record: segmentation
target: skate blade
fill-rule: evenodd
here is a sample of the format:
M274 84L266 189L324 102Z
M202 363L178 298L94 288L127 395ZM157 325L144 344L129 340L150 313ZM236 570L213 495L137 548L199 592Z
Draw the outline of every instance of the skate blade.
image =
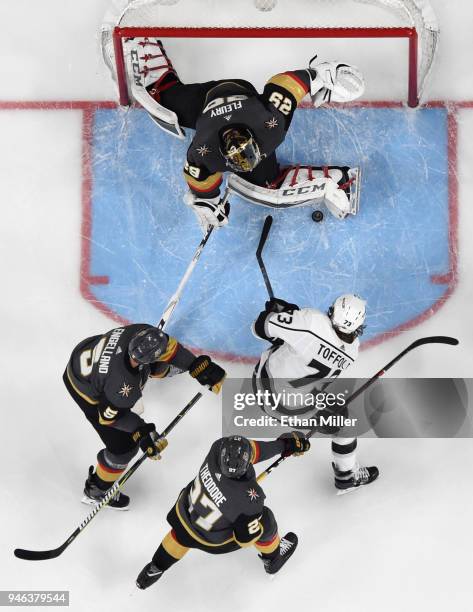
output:
M96 506L100 503L96 501L85 496L82 497L81 502L87 505ZM116 511L127 511L129 510L129 506L118 508L120 507L114 507L107 504L106 507L109 509Z
M342 496L352 492L357 491L361 489L361 484L360 486L347 488L348 489L337 489L337 491L336 495L338 496Z

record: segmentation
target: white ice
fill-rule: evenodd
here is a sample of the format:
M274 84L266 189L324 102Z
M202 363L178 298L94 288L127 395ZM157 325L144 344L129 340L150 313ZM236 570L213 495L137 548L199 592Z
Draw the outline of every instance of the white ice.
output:
M317 441L308 457L288 460L264 483L269 505L275 511L282 533L293 528L301 540L295 556L273 582L267 579L253 549L218 558L192 551L156 587L140 593L133 581L167 531L165 516L180 488L193 477L212 440L220 436L219 399L207 394L173 433L162 463L147 462L126 486L134 504L127 514L104 510L58 560L30 563L13 558L14 547L49 548L60 544L89 511L79 501L88 466L93 463L100 442L64 390L61 376L72 346L80 339L111 327L112 322L81 298L79 288L81 200L81 112L74 110L0 110L2 218L1 222L2 334L1 366L2 382L2 439L0 589L70 590L72 611L230 610L236 611L315 609L325 612L471 611L472 607L471 563L473 550L471 473L473 446L470 440L360 440L360 460L380 466L381 476L375 484L355 494L338 497L334 495L328 441ZM0 4L1 101L114 99L114 91L99 57L97 32L108 3L104 0L17 0ZM361 354L355 374L370 375L415 338L436 333L459 337L461 345L449 352L443 347L423 348L396 366L396 376L471 377L473 340L471 309L473 297L472 193L473 141L473 111L459 110L459 280L455 292L439 312L418 327ZM471 71L473 6L466 0L432 0L442 28L441 50L430 88L431 99L473 100ZM147 418L163 427L197 390L196 383L171 380L150 386L146 392ZM391 84L380 65L371 77L376 84L374 98L392 98ZM249 375L250 366L227 364L230 375Z

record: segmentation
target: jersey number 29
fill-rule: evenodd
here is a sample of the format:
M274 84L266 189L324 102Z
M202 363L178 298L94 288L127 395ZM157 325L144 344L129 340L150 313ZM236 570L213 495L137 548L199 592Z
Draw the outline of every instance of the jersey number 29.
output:
M291 112L292 108L292 103L291 99L285 96L281 92L274 91L270 96L269 100L282 114L287 115Z

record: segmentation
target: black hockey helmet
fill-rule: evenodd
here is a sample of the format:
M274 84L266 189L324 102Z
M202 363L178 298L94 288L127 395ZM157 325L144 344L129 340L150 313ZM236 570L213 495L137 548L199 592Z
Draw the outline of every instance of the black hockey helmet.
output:
M220 151L225 160L228 167L235 172L250 172L259 164L263 157L254 135L250 129L244 126L230 126L222 132L220 138L221 142Z
M135 334L130 341L128 348L129 357L140 364L149 364L155 362L165 350L167 346L167 337L162 331L155 327L151 326Z
M219 461L220 469L223 475L229 478L239 478L245 475L251 462L252 450L249 440L240 436L235 435L229 437L223 438L221 443L219 455Z

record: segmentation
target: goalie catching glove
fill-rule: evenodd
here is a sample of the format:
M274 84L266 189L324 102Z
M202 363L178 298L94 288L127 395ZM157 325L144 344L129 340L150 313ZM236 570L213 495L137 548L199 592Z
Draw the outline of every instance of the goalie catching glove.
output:
M285 433L278 437L278 440L281 440L284 444L284 450L282 454L285 458L292 455L298 456L302 455L310 449L310 441L306 438L302 432L297 431L293 431L289 433Z
M224 369L214 362L213 362L209 356L205 355L201 355L192 362L189 369L190 375L198 381L201 385L206 386L212 391L217 394L220 392L226 373Z
M186 205L190 206L196 215L199 223L205 234L210 226L217 227L224 227L228 222L228 218L230 211L230 203L219 196L206 199L195 195L189 191L184 195L184 201Z
M150 459L156 460L161 459L160 452L166 448L168 444L167 440L158 433L153 423L146 423L138 428L132 435L133 440L138 443L142 451L146 453Z
M336 102L349 102L358 98L364 93L365 85L363 76L357 68L348 64L332 61L330 62L321 62L313 64L309 63L309 73L311 77L310 90L310 96L315 107L318 107L325 103Z

